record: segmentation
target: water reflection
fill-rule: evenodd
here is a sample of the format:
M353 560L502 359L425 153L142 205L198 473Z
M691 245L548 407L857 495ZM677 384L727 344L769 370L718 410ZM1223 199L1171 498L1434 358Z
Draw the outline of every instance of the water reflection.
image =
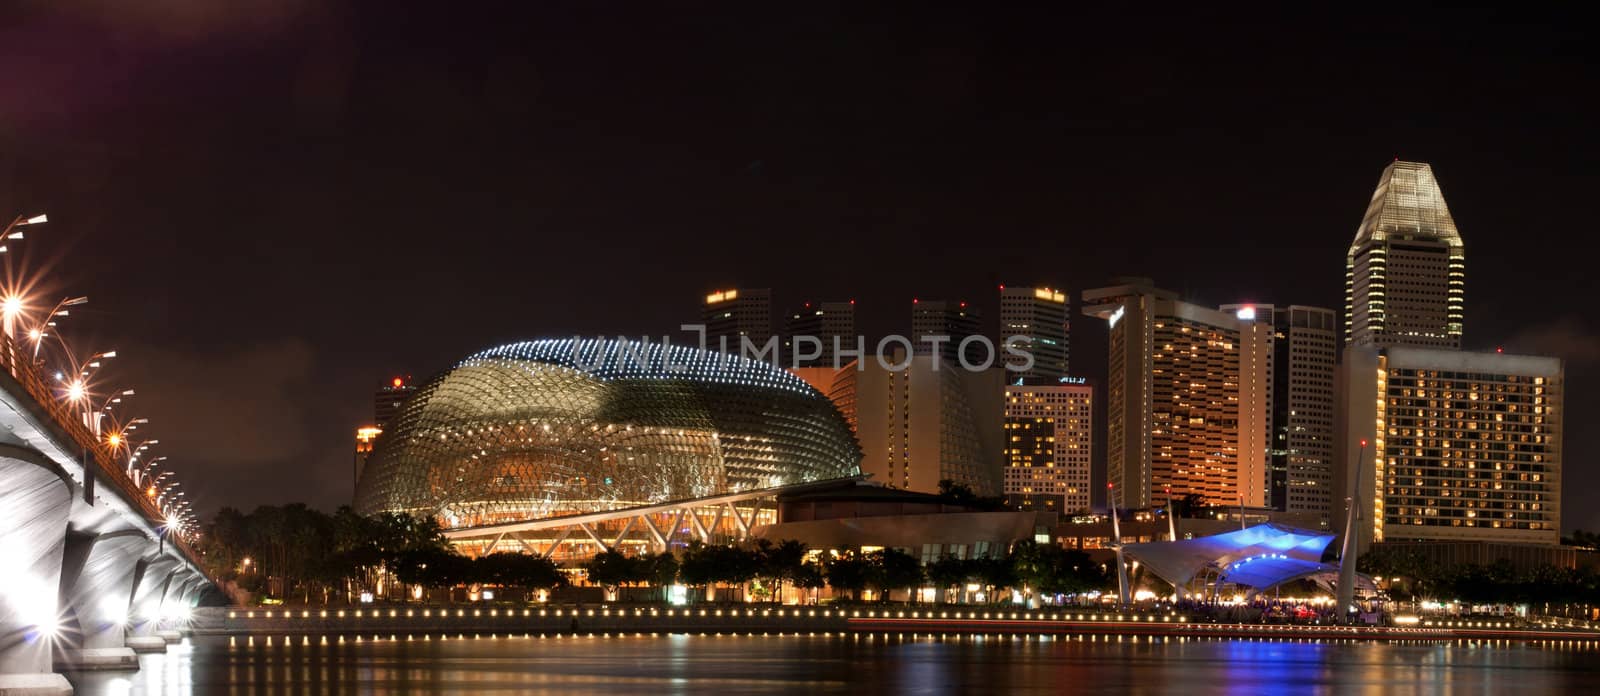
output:
M349 636L199 637L142 658L139 673L69 673L79 695L89 696L286 693L441 694L518 693L657 693L661 694L886 693L1139 692L1199 691L1259 694L1334 690L1376 693L1403 691L1600 691L1600 672L1593 647L1535 646L1501 643L1347 643L1085 636L915 636L907 634L830 636L640 635L606 636Z

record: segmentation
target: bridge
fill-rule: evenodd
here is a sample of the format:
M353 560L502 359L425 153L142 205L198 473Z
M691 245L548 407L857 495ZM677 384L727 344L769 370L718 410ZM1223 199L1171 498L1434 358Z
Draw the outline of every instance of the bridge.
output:
M174 533L153 489L142 491L135 475L119 461L117 447L100 439L83 411L61 397L53 381L43 378L30 353L0 334L0 526L0 693L71 693L71 687L58 671L81 669L138 669L137 652L165 650L202 594L215 589L183 535Z

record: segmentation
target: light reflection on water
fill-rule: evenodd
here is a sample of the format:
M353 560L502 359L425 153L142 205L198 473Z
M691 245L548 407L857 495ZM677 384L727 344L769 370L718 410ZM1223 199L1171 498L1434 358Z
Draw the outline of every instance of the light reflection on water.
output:
M1587 646L1447 643L1368 643L1064 636L1047 637L809 636L662 635L509 637L435 636L198 637L170 647L165 654L143 655L139 672L69 674L80 696L288 693L437 694L532 693L766 694L771 693L952 693L1165 692L1266 694L1323 691L1379 693L1412 692L1600 692L1600 650Z

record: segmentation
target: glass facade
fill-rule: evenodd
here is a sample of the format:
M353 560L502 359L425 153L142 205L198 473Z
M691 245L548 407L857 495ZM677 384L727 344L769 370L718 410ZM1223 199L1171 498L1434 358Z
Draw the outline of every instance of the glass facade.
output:
M475 354L418 389L376 443L357 487L356 509L364 515L387 511L437 516L446 527L458 528L607 510L857 475L862 454L846 422L829 400L799 379L766 363L687 347L628 341L561 339L510 344Z

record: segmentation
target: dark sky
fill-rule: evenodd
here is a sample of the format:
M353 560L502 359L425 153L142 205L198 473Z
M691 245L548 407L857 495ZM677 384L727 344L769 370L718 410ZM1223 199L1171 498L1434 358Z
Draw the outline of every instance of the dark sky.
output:
M61 329L80 350L119 349L104 386L137 388L131 415L146 415L202 510L301 500L326 508L348 500L352 428L371 418L371 391L397 371L426 377L468 353L503 341L575 334L659 334L695 317L702 293L722 284L774 288L779 303L856 297L869 334L905 328L911 297L968 299L993 313L996 282L1095 287L1117 274L1144 274L1201 302L1262 301L1340 306L1344 254L1382 167L1395 157L1432 162L1465 241L1468 264L1467 341L1471 347L1557 353L1570 361L1565 526L1600 528L1600 509L1585 502L1600 486L1586 427L1599 414L1600 309L1587 290L1597 173L1596 57L1583 17L1542 14L1538 9L1337 15L1223 15L1208 9L1120 17L1079 12L937 13L919 5L852 7L597 3L361 3L17 2L0 11L0 215L46 210L52 219L5 256L47 296L90 295ZM1074 323L1073 372L1104 374L1104 328L1084 319Z

